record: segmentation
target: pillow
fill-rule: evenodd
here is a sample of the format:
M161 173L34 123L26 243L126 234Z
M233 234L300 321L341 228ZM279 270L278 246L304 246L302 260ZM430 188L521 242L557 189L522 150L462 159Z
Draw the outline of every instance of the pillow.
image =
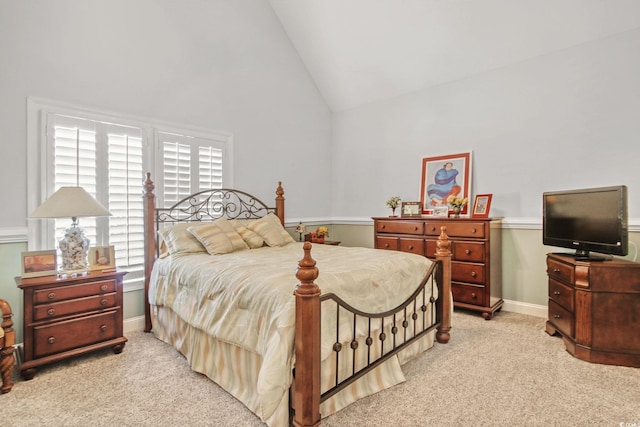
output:
M282 246L295 241L282 225L279 218L274 213L269 213L269 214L255 221L247 226L248 229L257 233L263 238L267 245L273 247Z
M181 223L166 227L160 230L159 233L170 255L194 253L205 253L207 252L205 248L187 229L193 225L193 223Z
M189 227L188 231L192 233L206 249L208 253L212 255L230 253L239 250L248 249L247 245L239 233L234 228L229 221L224 218L220 218L205 225L200 225Z
M242 238L246 243L250 249L255 249L264 246L264 239L260 235L249 229L243 226L236 226L235 228Z

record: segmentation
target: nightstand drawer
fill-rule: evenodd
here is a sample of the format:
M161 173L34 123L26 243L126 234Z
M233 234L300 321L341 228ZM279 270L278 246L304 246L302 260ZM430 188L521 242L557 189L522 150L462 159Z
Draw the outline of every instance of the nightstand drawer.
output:
M54 323L42 326L37 326L33 328L34 345L34 357L40 357L73 349L89 345L114 338L118 336L116 329L118 311L113 310L108 312L76 319Z
M484 305L484 294L485 290L484 286L462 284L456 283L452 283L452 293L454 301L464 303L478 305Z
M115 292L116 288L116 284L115 280L103 280L77 285L51 287L46 289L36 290L34 292L33 303L38 304L47 303L95 295Z
M376 231L379 233L394 233L407 234L422 235L424 230L424 223L420 222L398 221L383 221L377 221L376 226Z
M467 263L452 261L452 280L460 282L483 284L485 283L485 264Z
M485 242L461 241L457 241L452 244L452 248L453 260L462 261L477 262L481 263L485 261Z
M438 221L431 221L426 224L425 234L436 236L440 235L442 225L446 227L446 234L450 237L457 237L478 238L480 239L485 238L485 228L483 222L453 221L442 222Z
M571 288L562 284L554 279L549 278L549 297L554 301L563 307L572 312L574 309L574 290Z
M34 306L34 321L54 318L79 313L104 309L116 306L116 292L113 293L69 300L55 303L45 304Z

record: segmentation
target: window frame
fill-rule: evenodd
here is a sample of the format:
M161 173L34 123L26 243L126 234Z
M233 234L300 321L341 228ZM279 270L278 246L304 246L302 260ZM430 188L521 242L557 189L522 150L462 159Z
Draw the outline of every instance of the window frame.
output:
M163 204L162 195L163 184L162 149L159 139L160 133L169 133L213 141L223 146L223 188L233 188L233 136L230 132L219 131L131 116L118 113L108 112L70 104L38 98L27 97L27 215L34 210L49 196L48 181L53 175L53 165L48 151L47 118L50 113L141 129L143 157L143 171L149 171L156 187L156 206ZM28 250L52 249L47 247L47 236L55 232L55 221L27 219ZM141 290L144 286L144 276L129 280L125 275L124 291ZM140 180L140 198L143 193L144 175Z

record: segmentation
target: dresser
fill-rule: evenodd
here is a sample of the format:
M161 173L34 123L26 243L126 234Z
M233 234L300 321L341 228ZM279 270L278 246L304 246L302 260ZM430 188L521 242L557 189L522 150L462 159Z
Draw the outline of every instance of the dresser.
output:
M546 259L549 290L547 332L551 335L558 334L562 336L567 351L577 358L596 363L640 367L640 286L640 264L620 259L597 261L579 261L569 254L548 254Z
M24 346L20 370L22 376L26 381L33 378L39 366L96 350L110 347L116 355L122 351L127 340L123 335L123 298L122 289L124 272L103 272L97 271L71 278L59 278L52 276L29 278L16 278L17 285L24 292Z
M488 320L503 307L501 275L501 218L478 219L472 218L443 218L422 216L414 218L394 217L374 217L374 248L414 253L434 260L437 240L442 226L446 226L446 233L451 241L452 263L452 293L455 307L481 312L483 317Z

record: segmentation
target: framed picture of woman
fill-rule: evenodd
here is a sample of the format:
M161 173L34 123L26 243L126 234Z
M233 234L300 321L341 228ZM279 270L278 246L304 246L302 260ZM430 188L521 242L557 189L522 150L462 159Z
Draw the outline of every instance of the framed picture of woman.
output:
M471 180L471 152L422 158L422 165L421 196L421 201L423 208L423 213L428 214L432 214L435 206L447 205L447 199L452 196L458 198L470 198ZM468 213L468 206L466 204L460 213L464 215Z

